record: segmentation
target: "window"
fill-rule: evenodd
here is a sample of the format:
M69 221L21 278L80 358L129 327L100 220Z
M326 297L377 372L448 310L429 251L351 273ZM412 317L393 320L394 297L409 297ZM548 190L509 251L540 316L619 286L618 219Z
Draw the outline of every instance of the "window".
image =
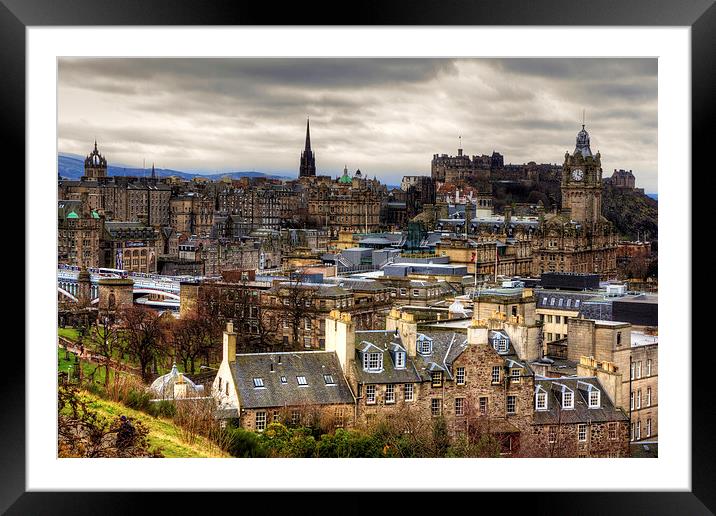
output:
M640 388L637 392L636 404L636 408L639 409L641 408L641 390Z
M630 410L634 410L634 392L631 392L630 395Z
M464 414L464 398L456 398L455 401L455 415L458 416L463 416Z
M430 339L422 338L418 341L418 352L423 355L428 355L432 353L432 342Z
M652 372L651 371L652 360L650 359L647 360L646 369L646 376L651 376Z
M417 289L413 289L413 295L414 297L418 297L419 295L419 290Z
M334 377L330 374L325 374L323 375L326 385L336 385L336 383L333 378Z
M306 376L296 376L298 385L304 386L307 385L307 381L305 377Z
M573 392L569 390L565 390L562 395L562 408L565 409L573 409L574 407L574 397Z
M613 440L617 439L617 423L611 421L608 425L608 439Z
M225 385L225 393L228 397L229 393L229 382L227 381Z
M305 330L311 330L312 328L312 323L311 319L307 318L305 320Z
M280 379L281 384L287 384L287 380L286 376L281 376Z
M492 384L495 384L500 382L500 373L501 367L499 366L493 366L492 369Z
M383 366L383 358L382 353L376 352L371 353L364 353L363 358L363 366L365 370L370 371L378 371L382 370Z
M592 408L599 408L600 404L600 391L596 389L593 389L589 391L589 407Z
M390 404L395 403L395 385L393 384L387 384L386 387L385 398L385 402L386 404Z
M431 412L432 416L440 416L441 414L441 400L437 398L433 398L432 400L431 398Z
M634 441L635 439L635 425L632 421L631 426L631 440Z
M635 363L633 362L632 361L631 366L630 377L632 380L635 379Z
M414 385L410 383L406 384L404 384L404 397L405 401L413 401L414 399Z
M395 367L398 368L404 368L405 366L405 353L398 351L395 355Z
M255 425L256 431L262 432L266 428L267 416L266 411L257 411L255 417Z
M312 337L308 336L305 336L304 339L304 347L307 348L311 348L312 346Z
M515 368L511 369L511 382L515 383L519 383L520 381L520 369L518 368Z
M548 442L551 443L556 443L557 439L557 426L551 425L550 425L548 429Z
M651 420L649 417L646 422L646 436L648 439L651 435Z
M536 409L539 410L546 410L547 408L547 396L545 392L541 391L536 393Z
M431 373L432 388L433 387L441 387L442 385L442 372L438 371L435 371Z
M548 323L552 323L553 321L553 316L551 315L547 315L547 321Z
M479 400L479 411L481 415L487 415L488 411L488 398L486 397L480 397Z
M616 337L616 345L619 346L621 345L621 340L622 334L621 332L617 332Z
M586 441L587 439L587 425L585 424L579 424L578 427L578 440L582 442Z
M294 425L298 425L300 421L300 412L297 410L293 410L291 416L291 423Z
M375 404L376 402L376 386L374 385L367 385L366 388L366 403L369 404Z
M456 370L456 383L459 385L465 385L465 368L463 367L458 367Z
M647 389L646 406L649 407L651 406L651 387L648 387Z
M262 378L253 378L253 383L255 388L262 388L264 387L264 383Z
M276 423L280 422L280 415L278 411L274 411L273 414L273 422Z
M515 414L516 412L516 396L515 396L509 395L511 396L507 396L506 408L507 414Z
M639 379L641 378L642 368L642 363L640 360L637 364L637 371L636 375L637 379Z
M641 428L640 421L637 421L636 426L636 434L635 438L636 440L640 440L641 438Z

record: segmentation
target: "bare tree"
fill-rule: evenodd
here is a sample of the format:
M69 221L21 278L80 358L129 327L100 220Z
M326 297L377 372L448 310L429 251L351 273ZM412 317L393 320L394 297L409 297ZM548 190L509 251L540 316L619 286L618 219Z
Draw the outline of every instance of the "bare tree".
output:
M166 352L163 340L166 332L166 319L153 310L139 306L131 306L121 311L121 318L127 353L139 362L142 378L146 381L149 377L149 365Z
M316 305L317 299L317 287L312 285L308 285L305 274L302 272L293 276L288 282L277 287L277 292L280 304L278 310L280 319L286 323L290 329L292 338L291 342L294 348L298 348L302 347L299 341L300 330L302 325L312 324L314 318L318 312ZM312 322L306 324L307 320Z

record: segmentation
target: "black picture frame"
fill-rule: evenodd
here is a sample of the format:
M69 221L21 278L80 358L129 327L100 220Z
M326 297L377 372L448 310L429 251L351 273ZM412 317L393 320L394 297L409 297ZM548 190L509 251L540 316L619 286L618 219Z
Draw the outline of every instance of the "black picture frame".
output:
M711 140L716 85L713 61L716 47L716 8L713 0L618 0L466 1L369 1L349 3L301 2L281 4L219 0L209 2L198 0L0 0L0 111L5 131L4 142L15 171L25 170L25 28L31 26L184 25L456 25L562 26L577 25L612 26L691 26L692 118L692 170L711 171L713 161L706 157L713 147ZM479 493L480 505L491 502L514 509L516 503L534 514L713 514L716 509L716 459L709 417L715 411L709 373L692 376L692 492L621 492ZM124 514L157 498L167 510L180 509L185 513L220 507L219 503L236 499L236 495L212 494L211 504L189 493L136 493L25 492L25 357L18 352L11 367L3 371L3 410L0 419L0 461L3 480L0 484L0 509L8 514ZM705 355L692 348L692 370ZM307 493L291 493L291 505L296 507ZM252 494L252 503L266 498L265 494ZM694 313L706 312L692 299ZM273 509L283 506L274 500L270 503ZM679 342L680 347L692 346L692 342ZM239 507L249 508L245 498ZM684 393L691 387L684 381ZM691 338L690 327L685 333ZM690 250L684 250L686 260ZM710 189L700 188L702 194Z

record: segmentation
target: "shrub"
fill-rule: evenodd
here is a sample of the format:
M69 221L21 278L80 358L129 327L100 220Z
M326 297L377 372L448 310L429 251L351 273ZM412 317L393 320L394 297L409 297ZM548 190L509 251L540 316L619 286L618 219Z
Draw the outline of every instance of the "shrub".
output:
M177 411L175 404L171 401L167 400L163 400L156 402L151 402L148 407L148 413L153 416L159 418L172 418L176 415Z
M258 435L252 432L239 428L232 428L230 427L225 429L228 453L234 457L251 458L266 457L267 453L262 446Z

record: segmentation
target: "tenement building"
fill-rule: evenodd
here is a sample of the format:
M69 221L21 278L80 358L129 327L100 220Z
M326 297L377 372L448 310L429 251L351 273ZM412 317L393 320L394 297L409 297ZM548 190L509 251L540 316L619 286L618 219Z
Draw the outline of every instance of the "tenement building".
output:
M99 256L100 240L103 229L103 222L97 211L90 209L88 196L85 192L81 200L58 200L58 263L62 263L82 267L99 267Z
M381 224L380 217L383 200L387 195L387 188L376 179L364 178L360 170L356 171L351 178L346 167L342 176L335 181L327 180L315 181L310 187L308 194L308 222L315 227L326 227L332 236L337 237L339 232L368 233L379 231Z

